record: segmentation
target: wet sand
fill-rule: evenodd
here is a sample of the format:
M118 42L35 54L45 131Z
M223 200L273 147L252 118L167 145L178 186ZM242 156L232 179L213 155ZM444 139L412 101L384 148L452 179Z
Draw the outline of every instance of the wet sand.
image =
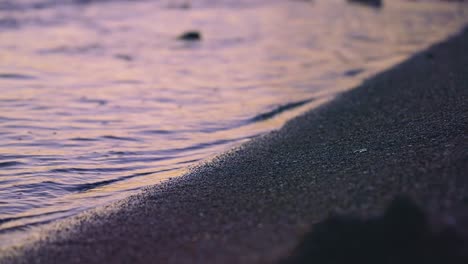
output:
M1 252L0 263L272 263L289 254L312 224L322 221L331 212L352 213L364 216L378 214L398 194L407 194L419 205L429 210L442 210L465 203L468 199L468 157L467 153L468 107L468 29L462 34L422 52L394 68L378 75L357 88L343 94L335 100L291 121L280 130L249 142L237 150L225 154L211 162L201 166L188 175L149 189L145 192L103 209L95 210L52 225L28 243L13 250Z

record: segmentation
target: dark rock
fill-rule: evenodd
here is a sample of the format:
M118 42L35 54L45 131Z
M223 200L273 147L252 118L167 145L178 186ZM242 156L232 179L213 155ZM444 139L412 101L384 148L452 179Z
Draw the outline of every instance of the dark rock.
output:
M442 263L450 263L457 264L468 263L467 251L468 247L468 239L453 226L448 225L435 227L431 226L431 222L426 213L408 199L404 198L396 198L382 216L368 219L363 219L347 216L335 216L315 225L310 233L305 236L303 240L288 259L282 262L292 264L319 263L323 264L354 263L370 264L375 263L425 263L429 264Z
M188 31L178 37L179 40L190 41L197 41L201 40L201 33L197 31Z
M366 5L372 7L379 8L383 6L383 1L381 0L348 0L348 2L361 4Z

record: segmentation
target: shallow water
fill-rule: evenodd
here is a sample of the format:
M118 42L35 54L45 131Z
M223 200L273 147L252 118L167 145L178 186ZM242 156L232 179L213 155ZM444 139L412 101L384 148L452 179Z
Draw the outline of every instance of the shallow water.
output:
M279 127L290 118L358 84L364 79L401 61L417 51L458 31L468 20L467 5L453 3L390 1L380 10L349 4L342 0L302 1L254 1L204 0L191 2L191 8L183 8L183 1L80 1L36 0L0 1L0 232L5 243L5 234L75 214L85 209L124 197L146 186L183 173L187 167L251 138ZM183 42L176 39L178 35L193 28L202 32L202 42Z

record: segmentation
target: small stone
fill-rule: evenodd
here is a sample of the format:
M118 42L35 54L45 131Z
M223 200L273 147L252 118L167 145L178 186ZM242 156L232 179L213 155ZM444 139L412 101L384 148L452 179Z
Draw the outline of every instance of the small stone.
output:
M354 153L362 153L367 152L367 148L364 148L356 150L355 149Z
M381 8L383 5L383 1L381 0L348 0L348 2L352 3L356 3L360 4L365 5L376 8Z
M178 37L179 40L188 41L200 41L201 39L201 33L197 31L189 31L184 33Z
M115 58L126 61L131 61L133 60L132 56L125 54L117 54L116 53Z

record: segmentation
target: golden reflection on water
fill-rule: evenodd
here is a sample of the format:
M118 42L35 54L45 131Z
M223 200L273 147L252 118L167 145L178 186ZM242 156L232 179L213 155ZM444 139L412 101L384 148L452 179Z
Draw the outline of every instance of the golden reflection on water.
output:
M87 5L58 5L43 9L3 10L0 15L16 19L18 28L0 27L0 164L4 164L0 176L0 230L8 230L69 215L91 207L123 197L146 186L184 173L187 167L258 135L280 127L289 119L331 98L337 93L358 85L362 80L401 61L411 54L455 32L467 22L466 5L446 3L414 3L406 1L390 1L381 11L347 4L343 1L273 1L230 2L221 0L214 5L203 1L193 1L194 8L186 10L169 8L164 3L151 1L98 3ZM195 43L186 43L176 40L179 33L195 28L202 32L203 41ZM311 103L294 108L279 107L312 98ZM258 118L261 113L272 113L267 119Z

